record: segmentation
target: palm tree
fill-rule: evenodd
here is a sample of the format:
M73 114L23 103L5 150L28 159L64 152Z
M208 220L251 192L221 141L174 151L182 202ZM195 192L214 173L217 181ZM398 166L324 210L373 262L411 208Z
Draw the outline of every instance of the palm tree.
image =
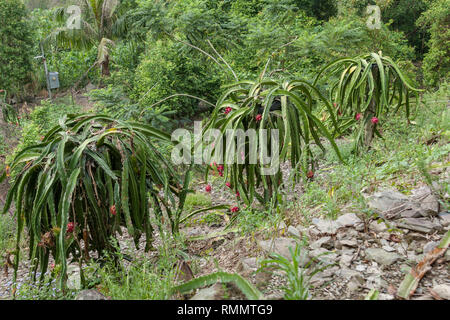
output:
M79 28L74 28L70 25L58 28L49 35L44 41L45 43L52 42L60 47L81 50L89 49L96 45L98 53L96 64L101 67L103 76L109 76L110 48L115 45L114 40L122 35L123 29L118 26L122 20L119 19L118 6L118 0L77 0L81 11L81 15ZM57 20L66 23L68 17L66 12L66 8L58 8L56 12Z

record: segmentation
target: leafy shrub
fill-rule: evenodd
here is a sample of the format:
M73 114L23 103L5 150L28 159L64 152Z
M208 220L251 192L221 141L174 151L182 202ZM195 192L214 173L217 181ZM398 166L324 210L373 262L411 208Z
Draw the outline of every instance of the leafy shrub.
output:
M449 79L450 65L450 8L447 1L443 0L432 1L430 8L422 14L422 16L418 19L417 24L423 28L430 30L431 36L429 43L430 50L425 56L423 63L423 66L425 81L428 86L437 87L440 81Z
M325 66L318 74L315 81L316 84L323 73L327 78L337 73L340 77L332 84L329 94L335 106L334 110L341 125L339 132L344 132L355 123L359 123L355 140L355 149L363 142L367 147L371 143L374 133L381 136L376 126L380 117L384 117L389 113L395 113L404 106L406 117L409 122L410 110L410 94L421 91L413 87L410 80L405 76L397 65L391 58L374 53L353 57L339 59Z
M22 169L9 190L3 212L6 213L14 199L16 209L18 241L16 247L15 278L19 261L19 242L22 231L26 225L29 238L30 259L38 259L41 275L45 274L50 254L55 258L55 264L61 264L60 288L64 287L66 272L67 259L71 253L74 261L89 260L89 251L96 251L99 255L106 250L112 250L109 241L117 232L121 233L120 226L126 226L130 235L134 238L136 246L142 233L146 235L146 250L150 250L152 239L152 226L150 222L149 202L156 216L160 221L165 210L173 231L177 232L182 206L186 192L180 188L180 181L174 170L162 155L158 152L152 139L170 143L169 136L149 126L137 123L124 122L102 115L64 116L58 124L47 133L41 143L32 145L17 154L11 164L11 171L17 168ZM172 209L176 196L180 197L180 206L174 213ZM5 171L0 178L0 182L8 175ZM159 195L162 189L164 196Z
M174 125L174 121L170 118L177 113L175 110L171 110L170 106L156 107L142 110L142 107L137 103L133 103L128 97L121 86L108 86L108 88L92 90L88 94L92 99L93 101L97 102L98 110L111 115L122 120L135 120L139 119L153 127L166 130Z
M187 52L182 50L185 45L178 43L157 41L148 50L137 70L135 86L135 95L131 98L137 98L142 109L150 111L150 106L159 101L173 94L184 93L199 97L209 101L213 101L217 99L220 86L223 75L218 66L211 65L210 63L205 63L205 56L197 52ZM198 100L186 97L176 97L151 108L158 109L166 108L166 110L175 111L178 116L191 116L198 112Z
M79 51L55 49L46 54L49 71L57 71L59 74L60 90L73 87L76 83L78 88L84 87L90 81L94 83L98 82L100 77L100 73L98 69L92 69L88 72L90 66L91 66L95 63L97 56L96 48L84 51ZM41 66L41 77L45 81L43 69Z
M313 109L320 100L330 112L333 123L337 125L331 105L323 95L313 86L304 80L279 80L266 79L254 81L242 81L228 86L227 90L218 101L214 111L204 130L216 128L225 136L226 130L230 130L234 142L237 130L256 129L255 138L250 143L247 139L238 145L238 150L227 149L226 143L222 143L223 159L212 159L219 163L224 163L223 177L229 181L234 191L240 193L240 197L248 206L252 203L255 197L262 203L267 205L273 197L276 201L279 187L283 183L282 172L278 169L280 163L289 157L294 170L300 167L305 175L314 169L314 156L311 150L311 144L315 143L325 151L320 137L326 138L339 156L339 151L331 135L319 119L313 113ZM263 163L262 158L253 159L267 151L267 156L271 156L271 166L276 168L276 173L263 174L267 167L267 163ZM273 143L279 143L279 160L274 155L275 150L269 155ZM212 153L219 151L220 144L217 136L211 142L215 145L211 149ZM271 141L271 133L273 129L279 130L278 141ZM262 141L258 138L263 135L263 130L267 130L267 141ZM255 189L261 186L264 188L264 195L258 194ZM258 164L249 164L255 160Z
M423 59L423 55L427 48L424 44L425 39L425 43L429 37L428 30L417 30L416 23L422 12L423 12L427 9L429 5L427 0L400 0L396 1L391 1L387 2L387 8L381 12L383 21L387 22L392 19L391 29L404 33L410 45L414 47L417 55L419 59Z
M14 157L17 153L34 144L39 143L48 130L56 125L57 125L59 119L67 114L73 114L81 112L81 106L70 104L66 104L63 102L53 103L47 100L41 100L41 105L36 107L20 121L22 131L19 143L12 154L7 157L7 162L11 162ZM14 178L18 170L11 171L11 177Z
M0 3L0 33L1 37L0 46L0 79L0 89L4 89L14 96L23 92L23 84L27 82L30 78L30 73L32 69L31 61L32 57L32 34L27 15L26 9L22 1L18 0L2 0Z

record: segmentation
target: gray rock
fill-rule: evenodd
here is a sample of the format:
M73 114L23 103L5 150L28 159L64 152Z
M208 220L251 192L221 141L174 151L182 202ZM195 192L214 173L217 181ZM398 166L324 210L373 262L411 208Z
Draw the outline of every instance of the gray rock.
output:
M360 264L356 266L355 269L356 270L360 272L362 272L366 270L366 266L361 264Z
M380 274L374 274L376 275L369 276L366 281L366 287L370 289L380 289L386 287L387 287L387 282L384 280L382 278Z
M380 293L378 296L378 300L393 300L396 298L392 295L383 293Z
M430 194L424 199L420 202L420 206L422 211L422 215L425 216L429 216L429 215L433 216L438 214L439 212L439 202L437 198L432 194Z
M93 289L88 289L90 290L83 290L78 293L75 299L76 300L107 300L107 298L102 294L98 291Z
M223 284L217 283L215 285L202 289L201 289L189 300L222 300L224 295L224 291L222 285Z
M378 266L378 263L374 261L372 261L371 265L367 267L366 273L371 274L381 274L381 272L382 272Z
M424 233L431 233L437 230L442 230L442 226L440 224L431 222L429 219L425 218L402 218L397 221L396 224L397 227L407 229Z
M344 247L346 248L344 248L340 251L341 253L341 255L354 255L355 253L355 249Z
M424 235L420 233L412 232L405 235L405 239L408 243L413 241L415 240L419 241L423 241L427 240L427 236Z
M319 237L322 236L321 230L320 232L315 226L310 226L308 229L307 234L309 237L314 239Z
M423 248L423 253L426 254L429 252L431 252L435 248L437 247L439 243L434 241L430 241L432 242L428 242Z
M319 249L312 250L309 254L309 258L317 260L325 265L334 264L338 258L338 254L332 251L327 250L323 248L319 248Z
M448 300L450 300L450 285L448 284L440 284L442 285L437 285L433 287L433 291L440 297L443 299Z
M414 200L417 200L422 199L427 196L433 193L429 186L426 185L419 188L411 190L411 195Z
M301 235L297 228L293 227L294 226L289 226L287 232L288 235L296 238L301 238Z
M327 234L336 234L337 231L340 226L336 221L330 220L326 220L317 218L313 218L312 220L312 224L318 229L320 233Z
M359 219L357 215L353 213L346 213L348 214L341 215L336 221L336 223L342 227L351 227L359 223L362 223L361 219Z
M374 248L370 248L365 251L367 260L368 259L374 261L380 264L385 266L390 265L397 261L400 257L398 254L390 252L385 251L384 249Z
M302 225L298 225L294 228L296 228L300 234L307 234L308 232L308 228Z
M337 234L336 237L338 240L349 239L354 239L360 237L359 233L354 229L352 228L342 228L340 229L339 229Z
M310 244L310 247L313 249L318 249L322 247L323 247L327 249L331 249L334 247L334 243L331 238L332 237L327 236L325 237L323 237L314 242Z
M345 240L340 240L339 243L341 246L350 247L357 247L358 245L357 241L354 239L347 240L343 239Z
M369 225L369 230L373 231L377 233L380 233L385 231L389 229L388 228L385 223L386 222L380 221L372 221Z
M356 231L361 232L365 232L365 224L363 223L359 223L355 225L354 228Z
M339 272L339 268L337 267L332 267L334 268L329 268L317 273L313 276L310 278L309 283L316 287L322 285L327 282L332 281L337 272Z
M351 255L343 254L342 256L341 254L340 260L339 262L340 266L346 267L350 267L352 259L353 256Z
M365 283L364 282L364 278L360 272L350 269L346 268L342 268L340 273L340 277L344 279L349 279L354 278L361 284Z
M450 226L450 212L443 212L438 215L439 219L440 217L440 222L442 225L442 226L446 227Z
M67 274L68 278L67 279L67 286L69 289L76 290L80 290L81 288L81 281L79 267L78 265L69 264L67 268Z
M369 199L368 206L379 213L383 213L385 211L392 209L401 205L408 201L408 197L404 195L396 190L383 190L385 191L378 192L372 195Z
M289 249L290 246L294 251L297 244L295 240L291 238L280 237L273 240L265 240L257 242L264 252L269 253L273 252L281 255L291 260L291 255ZM305 265L309 260L307 259L308 253L306 248L302 248L300 256L300 264Z
M355 292L359 291L360 287L360 286L359 282L354 279L351 279L347 284L347 291L351 293L355 293Z
M250 274L258 269L258 263L257 258L253 257L249 258L246 258L241 260L239 265L238 268L239 271L244 273L245 274Z
M413 200L419 202L422 211L424 216L430 215L436 215L439 211L439 204L438 199L434 196L430 187L426 186L422 186L422 187L412 190L412 196Z
M406 210L401 212L400 217L403 218L420 218L424 216L422 209L420 207L412 207Z
M397 250L389 245L385 245L381 247L383 248L381 249L383 249L388 252L394 252Z
M205 233L201 227L188 227L183 230L184 233L187 238L192 237L200 236L201 235Z
M282 292L275 292L270 294L266 296L265 295L265 300L283 300L284 298L284 293Z
M434 300L434 299L430 294L426 294L419 297L410 299L413 300Z

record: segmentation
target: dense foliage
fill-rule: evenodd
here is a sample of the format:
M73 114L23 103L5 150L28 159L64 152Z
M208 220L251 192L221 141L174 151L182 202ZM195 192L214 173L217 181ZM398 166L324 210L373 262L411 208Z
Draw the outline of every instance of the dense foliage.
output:
M381 135L377 127L380 118L390 114L394 114L403 109L409 124L410 110L410 94L420 90L414 88L411 82L391 58L374 53L355 57L339 59L324 67L317 76L315 83L322 77L330 79L335 73L337 80L330 85L329 96L334 103L336 116L341 126L339 131L344 132L355 123L359 124L356 129L355 150L361 145L370 146L374 134Z
M231 183L230 187L235 190L247 205L251 205L255 197L262 203L268 205L273 198L277 198L278 190L284 181L282 173L278 168L279 164L290 158L294 176L298 168L304 172L304 177L314 172L314 156L311 149L313 143L325 150L320 138L326 138L340 157L339 151L330 133L318 118L314 114L315 107L320 101L329 112L335 130L338 130L332 106L319 90L304 80L280 81L264 78L262 74L258 81L244 81L231 85L220 99L205 129L205 137L211 141L213 158L217 163L224 164L223 176ZM220 141L215 137L207 137L207 130L217 128L226 137L226 141ZM250 129L255 131L255 137L250 136L243 141L237 135L237 131L246 132ZM223 159L215 159L217 151L223 152ZM264 190L263 194L257 194L256 189L262 185ZM272 136L272 130L276 130L278 136ZM275 173L270 172L270 168L277 168ZM237 138L237 146L233 141Z
M0 3L0 52L0 89L7 90L9 95L20 95L24 93L24 86L30 79L32 52L33 45L32 42L32 30L30 26L28 14L21 0L2 0Z
M120 227L125 225L138 246L140 236L143 232L146 237L146 250L150 250L152 243L152 227L149 214L149 204L156 216L162 219L164 208L173 230L177 227L181 210L172 211L175 196L185 197L185 192L181 190L179 177L151 140L153 138L166 143L170 141L169 136L146 125L135 123L126 123L101 115L76 116L61 119L58 126L51 129L39 144L34 144L18 153L11 164L11 168L6 170L0 178L0 182L13 170L17 167L21 169L9 191L3 211L7 212L14 200L18 224L17 243L19 245L22 232L25 226L29 237L30 259L36 261L35 270L40 266L42 277L47 270L50 254L55 259L55 263L61 266L60 288L65 282L67 259L70 253L73 261L81 263L90 259L90 251L96 251L100 256L105 249L111 249L110 237L122 232ZM20 245L16 249L15 272L18 268ZM162 189L164 196L159 195Z
M432 35L429 42L430 50L426 55L423 62L424 66L423 67L425 79L427 85L436 87L441 81L449 78L450 66L450 7L447 0L438 0L436 1L432 1L432 5L430 7L420 18L417 22L423 29L428 29Z

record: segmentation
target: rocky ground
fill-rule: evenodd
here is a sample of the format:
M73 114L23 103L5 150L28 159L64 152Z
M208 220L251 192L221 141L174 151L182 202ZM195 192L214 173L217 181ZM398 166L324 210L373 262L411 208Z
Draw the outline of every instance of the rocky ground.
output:
M256 272L262 260L274 252L290 259L289 247L304 243L303 238L309 238L308 245L302 248L300 259L302 269L313 259L311 266L303 270L307 276L320 263L327 268L310 279L311 288L310 292L313 299L363 299L372 288L380 291L379 299L388 300L397 299L397 289L407 273L439 244L445 233L450 230L450 212L442 210L438 199L428 186L423 186L412 191L411 195L407 196L395 190L385 190L366 196L368 204L378 215L370 219L365 215L355 212L349 212L342 215L336 220L313 218L310 226L298 225L287 225L283 222L270 233L257 231L252 237L242 235L236 230L225 228L226 222L211 226L199 225L182 229L187 241L188 264L195 277L217 271L217 265L222 271L238 272L252 282L270 299L280 299L284 296L282 288L286 283L284 274L278 271L272 272ZM448 249L432 266L421 281L411 299L450 299L450 253ZM198 291L191 299L238 299L243 298L237 290L227 291L224 286L216 285ZM0 299L9 297L12 272L0 275ZM70 281L76 288L78 280L77 265L69 266ZM28 275L28 261L23 261L19 270L19 282ZM125 237L120 243L123 250L131 249L129 240ZM448 194L443 197L448 200Z
M220 245L213 255L220 258L219 264L223 270L240 272L264 291L271 298L282 298L280 287L284 285L283 275L277 272L270 274L254 274L263 258L272 252L290 258L289 247L294 247L305 234L310 239L308 247L303 248L300 261L303 268L312 258L330 266L311 278L312 292L313 299L363 299L372 288L380 292L379 299L388 300L396 299L397 289L407 273L438 245L444 234L450 230L450 212L440 212L438 201L429 188L425 186L413 191L412 196L408 197L394 190L386 190L368 196L369 206L379 213L380 219L365 219L357 213L348 213L341 216L336 220L313 219L311 226L307 228L301 225L295 226L281 226L276 237L267 240L261 239L255 241L252 247L246 246L244 240L232 235L227 236L235 241ZM420 282L412 299L450 299L450 252L448 251L433 264L431 269ZM200 291L195 298L210 298L221 299L223 292L222 286L214 286ZM207 267L200 272L206 274L214 270ZM217 240L211 239L210 245L218 244ZM191 249L195 254L198 248L193 245ZM195 236L200 233L196 228Z

